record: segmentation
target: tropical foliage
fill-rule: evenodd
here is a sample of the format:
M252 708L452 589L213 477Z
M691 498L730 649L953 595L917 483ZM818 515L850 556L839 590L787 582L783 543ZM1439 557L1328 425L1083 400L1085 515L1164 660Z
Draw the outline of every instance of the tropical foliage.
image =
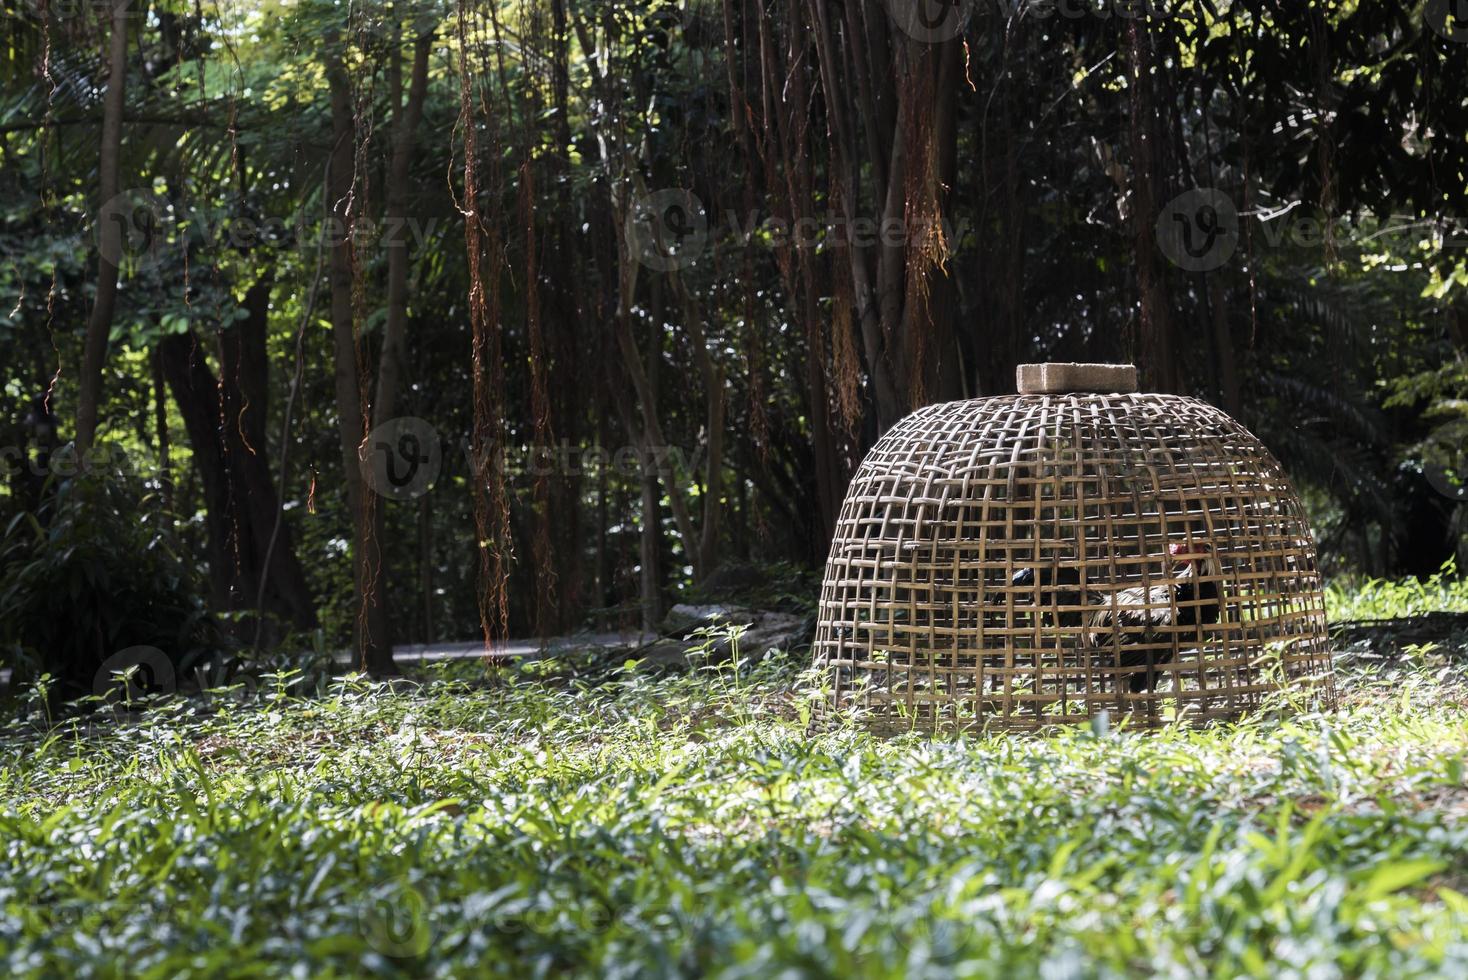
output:
M1310 500L1330 572L1428 575L1459 548L1463 518L1465 148L1468 108L1459 80L1468 49L1440 4L1207 2L933 4L926 20L889 4L785 0L421 0L387 3L25 0L7 6L0 97L0 439L9 471L0 516L41 515L67 470L52 465L62 446L120 452L147 486L145 523L170 533L235 641L261 648L320 630L387 673L389 643L656 623L671 597L733 561L819 563L846 480L863 453L895 418L922 402L1007 391L1017 361L1136 359L1150 387L1200 395L1236 413L1274 448ZM382 495L359 456L437 443L437 480ZM407 417L430 426L410 444L380 434Z

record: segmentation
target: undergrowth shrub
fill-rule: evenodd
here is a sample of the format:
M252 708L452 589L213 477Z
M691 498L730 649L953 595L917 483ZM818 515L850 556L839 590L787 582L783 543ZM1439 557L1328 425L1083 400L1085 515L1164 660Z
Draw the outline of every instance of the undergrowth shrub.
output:
M204 591L190 563L184 560L159 500L134 480L109 473L96 472L54 483L38 512L21 512L10 520L0 541L0 646L15 672L12 686L22 686L49 672L57 681L56 696L67 700L93 693L94 678L104 661L117 652L140 645L157 647L181 674L217 646L220 636L205 607Z

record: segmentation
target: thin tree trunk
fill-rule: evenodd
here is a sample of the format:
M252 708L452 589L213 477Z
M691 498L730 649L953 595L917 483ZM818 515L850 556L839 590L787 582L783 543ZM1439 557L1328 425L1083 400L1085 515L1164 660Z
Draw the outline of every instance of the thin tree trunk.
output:
M98 272L93 306L88 322L79 385L76 448L78 458L85 461L94 443L97 430L103 371L116 303L119 268L123 247L123 216L119 214L100 215ZM104 99L99 160L99 207L107 207L119 193L119 162L123 114L125 108L129 13L132 0L112 0L108 84Z
M639 588L641 611L641 630L653 634L662 618L661 601L662 578L660 564L662 537L658 470L655 458L657 450L638 425L636 413L624 388L615 384L612 390L613 400L624 429L640 450L641 519L639 533ZM649 385L656 386L657 373L655 367L643 375Z
M335 47L340 39L331 35L326 42L324 58L330 90L333 143L325 188L331 227L322 231L330 235L328 273L334 360L334 386L347 501L353 532L353 578L357 604L353 644L360 667L375 676L396 674L386 612L377 506L364 479L360 449L366 437L357 351L356 321L353 300L354 278L351 233L354 211L356 127L348 78Z
M641 410L643 435L642 444L650 452L666 490L679 534L694 570L695 581L702 578L704 569L699 550L699 539L694 530L684 491L672 466L671 455L658 418L656 396L643 366L641 353L630 329L630 295L626 310L618 316L617 339L623 362L633 386ZM627 255L623 261L630 264L636 261ZM629 278L635 282L635 271Z
M605 631L610 621L604 611L609 606L608 543L609 524L608 501L609 492L608 479L609 463L604 455L606 440L600 439L597 447L603 450L603 454L597 454L599 459L596 496L596 515L597 531L594 558L594 605L598 612L598 625Z
M1140 335L1136 357L1147 389L1175 393L1180 387L1176 364L1167 296L1153 235L1158 211L1158 151L1151 90L1153 80L1149 71L1150 61L1147 45L1134 19L1127 26L1130 73L1131 200L1130 207L1139 296Z
M421 642L431 644L436 641L434 608L435 604L434 586L433 545L432 494L425 494L419 498L418 530L419 534L419 586L423 615L423 630Z
M640 553L642 608L642 628L645 633L655 634L662 617L660 555L661 535L659 516L660 510L659 485L655 466L645 462L641 486L642 525L640 537Z
M166 383L160 350L155 349L150 358L152 372L155 424L155 441L161 490L167 518L171 523L174 503L174 486L171 465L171 448L166 406Z
M670 275L681 300L695 361L706 395L706 436L708 444L705 462L706 474L702 497L701 533L697 553L698 566L701 570L700 578L712 572L718 563L722 509L726 398L724 374L710 353L701 308L675 271Z
M818 307L818 297L825 291L817 277L817 269L808 249L800 248L791 264L801 273L798 287L792 274L787 274L787 290L793 303L800 304L806 342L806 398L809 412L813 461L815 471L817 534L811 542L813 560L823 560L834 528L842 487L842 473L835 454L826 366L827 338L830 334L825 315ZM780 139L780 156L792 209L799 220L814 219L813 177L808 136L809 129L808 98L805 73L797 70L790 72L789 123L772 134ZM785 60L793 64L801 55L801 13L798 5L791 5L788 26L790 37Z
M631 328L631 313L638 276L638 263L625 232L631 219L633 192L647 194L641 178L640 162L627 144L628 135L622 126L603 118L596 131L600 154L608 169L609 197L617 234L618 310L614 328L619 352L642 413L643 446L662 450L653 453L683 547L694 570L694 581L701 580L708 570L700 550L701 538L696 534L684 489L673 468L657 410L655 395L649 385L640 350ZM585 20L572 9L570 14L596 90L603 101L602 116L616 113L611 82Z
M392 115L389 143L390 151L385 179L384 237L380 243L387 249L387 304L384 328L371 404L373 427L381 425L393 418L401 378L407 315L407 286L411 240L406 223L407 186L416 125L413 96L418 94L419 63L425 89L427 61L424 41L431 50L431 31L418 37L410 85L414 91L405 99L403 84L402 22L393 17L391 46L386 69ZM374 533L385 533L385 514L374 508ZM420 506L416 515L421 544L423 512ZM411 641L413 630L411 626L398 637ZM418 572L423 572L421 549ZM426 624L427 604L425 600L424 611Z
M386 216L388 229L398 229L398 234L407 234L410 170L427 90L429 60L434 40L434 28L429 28L417 37L406 103L395 107L392 153L386 189ZM373 407L374 424L380 424L393 418L401 380L407 318L408 276L411 258L408 240L389 240L387 244L387 311Z
M590 353L581 340L594 330L602 335L599 319L587 315L593 299L578 286L585 266L577 201L573 196L571 150L573 138L570 122L570 34L564 0L552 0L548 68L555 147L545 154L554 192L555 215L552 260L542 265L550 311L545 322L548 347L561 377L584 377L583 357ZM550 512L555 513L553 555L560 609L559 620L564 625L586 601L585 516L582 503L584 482L589 478L581 467L573 467L555 482ZM580 446L588 419L583 392L573 385L554 385L551 430L565 445ZM596 576L597 597L590 604L598 609L606 605L606 576ZM598 387L595 412L605 404L604 394ZM604 544L602 531L597 532L599 543Z
M1237 371L1234 345L1228 313L1226 295L1221 271L1204 272L1207 282L1208 296L1214 340L1214 347L1222 407L1231 414L1237 415L1240 409L1241 395Z

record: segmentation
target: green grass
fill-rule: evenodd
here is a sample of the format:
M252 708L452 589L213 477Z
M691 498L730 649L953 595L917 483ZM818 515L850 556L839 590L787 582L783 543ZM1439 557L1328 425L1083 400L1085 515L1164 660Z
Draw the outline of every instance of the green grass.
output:
M447 679L399 692L349 679L308 694L302 678L274 678L248 699L180 699L142 717L87 731L75 724L0 738L0 972L48 976L466 975L729 976L1046 975L1450 976L1468 974L1468 690L1417 671L1345 676L1345 706L1334 714L1268 712L1240 725L1144 734L1068 730L1042 737L876 740L852 730L805 736L795 666L778 655L739 676L720 670L663 678L619 670L593 683L561 675L470 684Z
M1330 582L1324 590L1329 622L1336 623L1351 620L1367 620L1414 616L1432 612L1468 612L1468 578L1458 575L1455 560L1449 559L1436 574L1426 579L1408 578L1398 580L1345 578Z

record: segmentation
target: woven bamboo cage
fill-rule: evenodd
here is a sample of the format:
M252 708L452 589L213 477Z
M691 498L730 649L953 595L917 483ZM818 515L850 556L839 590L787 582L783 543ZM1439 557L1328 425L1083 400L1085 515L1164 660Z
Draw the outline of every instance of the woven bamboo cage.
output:
M1285 685L1303 688L1318 701L1335 702L1326 621L1313 541L1300 501L1274 458L1252 434L1220 410L1194 398L1137 392L1131 366L1029 365L1021 367L1021 394L934 405L906 417L880 439L855 474L840 514L825 574L814 654L830 688L818 714L851 710L873 731L1027 730L1088 720L1103 711L1135 728L1236 718Z

